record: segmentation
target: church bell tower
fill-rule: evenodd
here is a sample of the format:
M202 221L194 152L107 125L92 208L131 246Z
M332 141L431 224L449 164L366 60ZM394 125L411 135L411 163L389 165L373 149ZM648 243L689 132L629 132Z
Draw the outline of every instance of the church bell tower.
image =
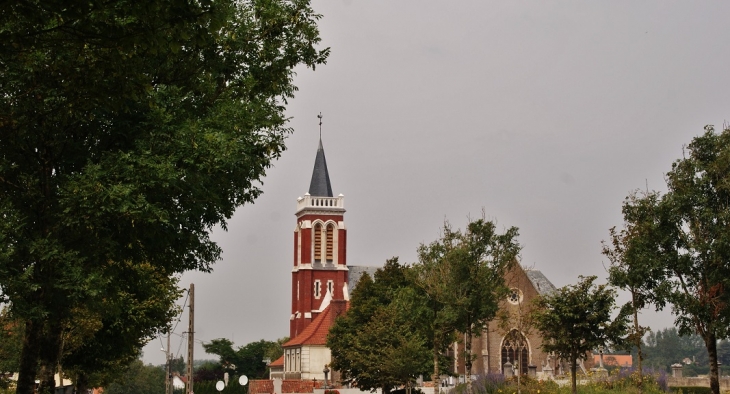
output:
M333 197L321 136L308 193L297 199L296 222L294 233L294 259L292 273L292 307L290 321L290 338L295 338L322 312L327 308L332 300L347 300L348 269L346 265L346 229L344 221L344 197L341 193L337 197Z

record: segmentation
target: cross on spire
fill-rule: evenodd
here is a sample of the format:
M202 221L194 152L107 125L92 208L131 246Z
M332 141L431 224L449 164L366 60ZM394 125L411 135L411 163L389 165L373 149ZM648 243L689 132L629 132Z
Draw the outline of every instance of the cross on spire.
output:
M319 131L320 141L321 139L322 125L322 121L323 115L322 117L321 111L317 116L319 120Z

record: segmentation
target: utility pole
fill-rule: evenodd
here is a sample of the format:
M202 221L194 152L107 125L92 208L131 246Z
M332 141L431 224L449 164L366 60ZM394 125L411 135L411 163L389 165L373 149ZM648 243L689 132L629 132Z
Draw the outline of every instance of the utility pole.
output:
M194 284L191 283L189 293L189 298L190 302L189 309L189 318L188 341L188 352L187 375L187 394L194 394L193 387L193 360L194 338Z
M171 334L172 333L168 332L167 341L166 358L167 362L166 369L166 384L165 389L166 387L165 394L172 394L172 385L171 372L172 374L171 368L172 368L171 364L172 360L170 351L171 339Z

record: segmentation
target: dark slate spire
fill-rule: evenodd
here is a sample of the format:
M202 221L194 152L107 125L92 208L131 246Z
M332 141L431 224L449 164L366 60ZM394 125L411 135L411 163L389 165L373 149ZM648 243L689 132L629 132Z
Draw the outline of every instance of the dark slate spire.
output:
M320 139L309 189L309 193L311 196L326 197L333 197L333 195L330 181L322 143L321 138Z

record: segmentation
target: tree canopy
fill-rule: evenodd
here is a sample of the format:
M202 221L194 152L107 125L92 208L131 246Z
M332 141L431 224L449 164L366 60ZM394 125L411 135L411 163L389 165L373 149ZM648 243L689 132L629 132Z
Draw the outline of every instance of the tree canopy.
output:
M624 206L625 221L633 228L647 229L632 234L632 242L639 247L627 249L641 253L641 258L635 259L633 269L646 279L644 291L653 292L652 301L660 305L671 305L672 313L676 316L675 323L681 335L697 334L703 339L710 359L710 382L713 393L719 393L717 357L717 341L730 335L730 293L728 289L730 278L730 221L730 128L717 134L712 126L707 126L703 135L694 138L688 146L683 158L676 161L666 176L668 190L666 194L650 193L644 197L629 199Z
M332 368L340 371L343 381L355 383L360 389L369 390L381 389L388 393L392 388L402 385L407 387L414 382L418 375L427 372L431 367L429 357L431 344L417 318L413 318L419 307L420 300L412 294L415 289L408 273L409 267L399 264L397 258L388 259L383 268L378 269L374 275L374 280L366 273L361 278L352 293L350 307L345 315L337 318L328 335L327 344L332 352Z
M256 341L234 349L232 341L224 338L219 338L203 344L206 353L219 355L219 363L223 372L228 372L233 376L245 375L253 379L264 378L268 369L267 365L264 360L267 358L272 361L280 357L283 353L282 344L286 342L289 338L283 338L274 342L263 340Z
M536 307L532 312L533 324L543 337L542 348L545 353L553 352L558 358L569 361L571 365L571 374L572 392L576 393L577 360L586 359L589 353L597 348L619 342L626 329L626 319L619 315L614 321L611 315L615 308L615 291L607 285L594 285L595 276L582 277L578 284L565 286L551 294L539 296L536 300Z
M429 244L419 246L419 261L415 268L417 272L417 285L423 290L433 313L433 317L430 321L430 331L433 335L434 379L439 376L438 355L448 343L449 336L457 330L465 334L464 357L467 375L471 374L473 358L471 350L471 336L480 334L487 323L496 317L500 301L504 299L508 292L504 277L510 267L515 264L521 247L517 241L518 231L517 227L510 227L502 234L497 233L495 223L484 218L476 220L470 220L465 230L453 230L447 222L444 226L442 238ZM467 390L471 392L471 379L467 379Z
M41 392L53 388L52 374L60 360L64 327L74 326L75 309L82 305L92 314L104 314L103 301L124 291L109 285L143 263L167 276L193 269L208 271L220 255L220 248L208 238L211 227L225 224L239 205L252 202L261 192L259 185L267 169L283 150L288 129L283 107L294 92L293 70L298 64L314 67L325 62L329 49L319 50L318 17L306 0L206 1L75 1L11 2L3 5L0 14L0 219L0 292L10 304L13 315L24 321L24 344L20 362L19 393L31 393L39 360L42 367ZM144 341L148 334L144 329L136 334Z

